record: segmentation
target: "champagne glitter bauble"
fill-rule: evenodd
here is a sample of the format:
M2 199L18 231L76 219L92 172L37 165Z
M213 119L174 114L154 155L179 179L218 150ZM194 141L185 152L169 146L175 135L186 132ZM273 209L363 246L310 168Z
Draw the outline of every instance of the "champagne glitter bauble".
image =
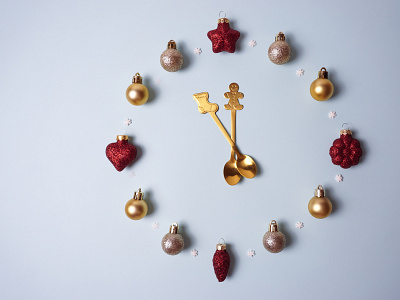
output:
M276 35L275 40L275 42L270 45L268 52L269 59L275 64L280 65L285 63L289 61L291 54L291 49L289 45L285 40L285 35L281 32L280 32Z
M132 84L127 88L126 93L126 97L128 101L132 104L136 106L139 106L147 102L148 98L149 98L149 94L148 90L146 86L142 84L142 78L139 73L136 73L132 80Z
M109 160L113 164L117 171L121 171L133 161L136 157L137 151L134 145L128 143L128 136L124 135L117 135L117 142L109 144L106 148L106 155Z
M272 253L278 253L282 251L286 245L286 239L285 235L281 232L279 231L278 226L278 225L275 220L272 220L269 226L269 231L265 233L264 237L263 238L263 245L266 250Z
M235 53L236 42L240 36L240 32L235 30L231 29L229 23L229 19L225 18L219 18L217 29L208 32L207 37L211 40L212 44L212 49L214 53L218 53L224 51L231 53Z
M332 205L330 200L326 197L325 196L325 192L322 186L320 184L317 189L315 191L315 197L311 198L308 204L308 209L311 215L316 218L321 219L325 218L331 214L332 209Z
M177 223L173 223L170 227L170 232L165 235L162 240L161 245L164 252L170 255L176 255L180 253L183 250L184 246L184 240L181 234L178 233L178 225Z
M181 53L176 49L176 45L175 41L171 40L168 43L167 50L166 50L161 54L160 61L161 65L166 71L171 72L175 72L181 69L183 64L183 57Z
M226 245L227 244L223 243L221 244L217 244L216 251L214 254L212 262L213 262L214 271L219 282L223 282L226 278L229 270L230 262L230 258L229 254L226 250Z
M318 73L318 78L312 82L311 86L310 87L310 93L313 98L318 101L324 101L330 99L333 94L334 90L333 84L332 83L328 78L328 74L327 69L323 67Z
M133 198L129 200L126 204L125 208L125 212L128 217L133 220L139 220L146 216L148 209L147 203L143 200L144 194L142 193L140 187L138 191L139 192L134 192L134 194Z
M361 157L363 153L361 148L360 143L356 138L352 138L352 134L351 130L346 129L340 131L340 138L335 140L330 148L329 153L331 157L333 164L338 165L345 169L350 168L350 167L358 164Z

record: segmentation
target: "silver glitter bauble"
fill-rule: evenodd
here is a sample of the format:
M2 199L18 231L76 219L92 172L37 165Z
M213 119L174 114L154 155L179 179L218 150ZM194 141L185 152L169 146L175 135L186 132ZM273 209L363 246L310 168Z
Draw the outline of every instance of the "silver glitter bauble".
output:
M181 69L183 64L183 57L181 53L176 49L176 44L172 39L168 44L168 49L163 52L160 57L160 61L161 65L166 71L171 72L175 72Z
M170 255L176 255L180 253L183 250L184 246L184 240L181 234L178 233L178 225L177 223L173 223L170 227L170 232L165 235L162 240L161 245L164 252Z
M270 45L268 52L269 59L275 64L280 65L285 63L289 61L291 53L291 49L289 45L285 40L285 36L281 31L280 33L276 35L275 42Z
M272 220L268 232L266 232L263 238L263 245L266 250L272 253L278 253L282 251L286 245L286 239L284 234L278 230L278 225L275 220Z

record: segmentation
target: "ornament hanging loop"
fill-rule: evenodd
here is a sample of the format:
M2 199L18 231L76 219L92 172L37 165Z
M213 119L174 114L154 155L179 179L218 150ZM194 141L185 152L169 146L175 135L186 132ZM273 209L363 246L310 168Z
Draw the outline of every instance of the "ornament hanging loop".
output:
M136 73L133 78L132 81L132 83L138 83L142 84L142 78L140 74L141 73Z
M318 73L318 78L327 79L328 79L328 73L325 67L322 67Z
M219 14L219 18L227 18L226 17L226 12L224 11L220 11ZM224 15L225 16L221 17L221 13L224 13Z
M350 127L348 123L343 123L342 125L342 129L347 129L347 130L351 128ZM346 128L345 127L346 125Z
M217 245L216 244L216 249L219 250L226 250L226 246L225 241L223 238L220 238L220 239ZM222 240L223 242L220 241Z

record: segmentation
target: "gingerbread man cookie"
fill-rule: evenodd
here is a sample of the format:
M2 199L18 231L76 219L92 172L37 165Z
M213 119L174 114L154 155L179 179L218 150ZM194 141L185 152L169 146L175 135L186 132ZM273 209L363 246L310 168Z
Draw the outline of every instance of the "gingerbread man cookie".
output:
M244 98L244 94L240 92L238 92L239 88L239 85L236 83L231 83L229 86L230 92L228 92L224 93L224 97L228 99L230 99L229 100L228 104L224 105L224 108L228 110L241 110L243 109L243 105L240 104L238 100L238 99L242 99Z

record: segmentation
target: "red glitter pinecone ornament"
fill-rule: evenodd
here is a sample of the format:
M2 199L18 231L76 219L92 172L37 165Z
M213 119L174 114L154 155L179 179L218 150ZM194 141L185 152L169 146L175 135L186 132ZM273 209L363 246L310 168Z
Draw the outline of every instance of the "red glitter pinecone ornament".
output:
M240 32L235 30L231 29L229 23L229 19L225 18L219 18L217 29L208 32L207 37L211 40L212 44L212 49L214 53L218 53L224 51L231 53L235 53L235 44L237 40L238 40L240 36Z
M121 171L127 166L136 158L137 150L134 145L128 143L128 136L124 135L117 135L117 142L109 144L106 148L106 155L109 160L113 164L117 171Z
M350 129L340 130L340 138L335 140L329 151L329 153L332 159L333 164L338 165L345 169L350 168L350 167L358 164L360 159L362 155L362 150L360 146L360 142L356 139L352 138L352 133Z
M213 265L216 276L219 282L223 282L226 278L229 270L230 261L230 257L227 251L226 250L226 244L217 244L217 249L213 257Z

